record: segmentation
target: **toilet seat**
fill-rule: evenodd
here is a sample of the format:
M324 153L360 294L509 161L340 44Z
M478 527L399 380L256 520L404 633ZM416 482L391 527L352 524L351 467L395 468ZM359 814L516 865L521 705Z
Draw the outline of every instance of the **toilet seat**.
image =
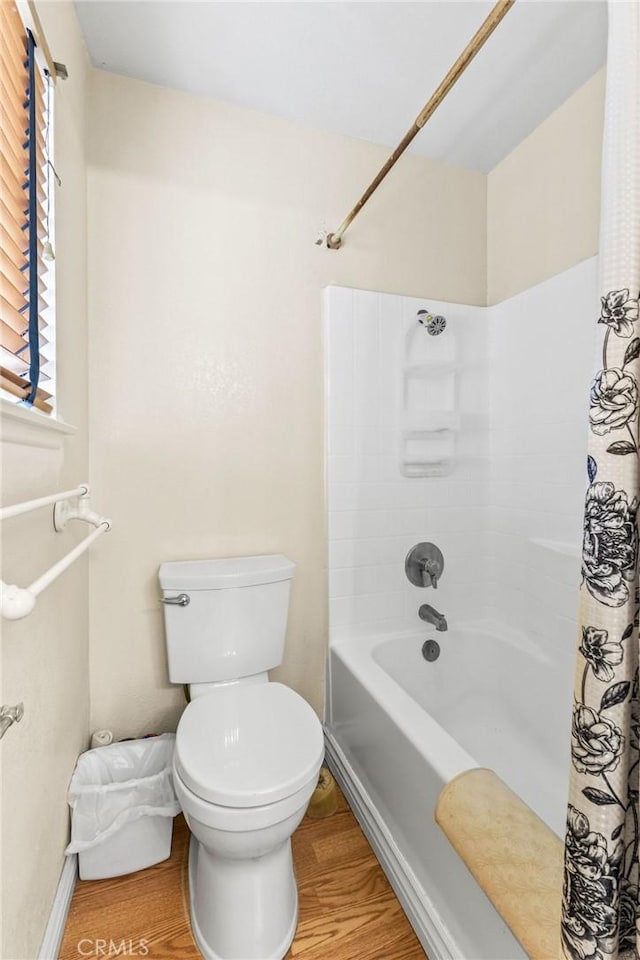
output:
M175 767L174 763L173 775L175 788L184 814L191 828L194 820L207 827L231 833L247 833L267 829L285 820L301 809L305 809L317 784L318 776L316 771L305 786L290 796L276 802L255 807L232 807L218 805L199 797L185 785Z
M289 688L275 681L256 685L237 684L224 686L191 702L182 714L176 734L175 769L185 786L200 799L223 807L246 808L273 804L299 791L317 774L324 752L322 727L315 713L306 701Z

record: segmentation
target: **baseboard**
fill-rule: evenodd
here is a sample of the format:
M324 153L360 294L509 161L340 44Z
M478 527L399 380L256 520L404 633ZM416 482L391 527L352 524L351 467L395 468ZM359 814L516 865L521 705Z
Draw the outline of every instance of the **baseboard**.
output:
M370 799L368 793L332 734L325 728L326 760L347 798L353 812L364 832L415 932L430 960L453 960L457 955L455 947L438 917L427 896Z
M68 914L78 875L78 859L76 854L65 856L65 862L61 873L49 918L37 960L58 960Z

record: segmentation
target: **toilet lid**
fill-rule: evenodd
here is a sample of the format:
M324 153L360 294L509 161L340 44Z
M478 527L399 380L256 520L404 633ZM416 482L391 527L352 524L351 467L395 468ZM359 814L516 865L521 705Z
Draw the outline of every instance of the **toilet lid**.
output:
M175 763L177 772L187 787L200 798L223 806L250 807L276 802L301 789L318 771L324 752L322 727L315 713L308 703L288 687L275 682L224 686L191 702L182 714L176 734Z

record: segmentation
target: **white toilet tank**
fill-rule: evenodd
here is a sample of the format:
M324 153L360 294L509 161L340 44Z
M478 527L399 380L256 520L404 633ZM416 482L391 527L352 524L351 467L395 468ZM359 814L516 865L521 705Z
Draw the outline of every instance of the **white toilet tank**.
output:
M159 579L163 597L166 639L170 680L175 683L195 684L237 679L266 671L279 665L282 661L288 612L290 584L296 564L282 555L206 560L166 562L160 566ZM182 604L165 602L184 594L189 600Z

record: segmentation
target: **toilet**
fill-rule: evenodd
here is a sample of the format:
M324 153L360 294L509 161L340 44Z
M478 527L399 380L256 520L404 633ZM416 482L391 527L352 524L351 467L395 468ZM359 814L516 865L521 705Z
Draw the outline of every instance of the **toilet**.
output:
M192 933L205 960L282 960L293 939L297 923L298 897L291 852L291 835L301 821L317 783L324 752L323 729L314 711L304 699L286 686L269 680L268 671L282 662L288 611L290 585L296 565L282 555L162 563L159 573L164 608L169 677L173 683L188 684L191 698L178 723L173 768L175 789L191 834L189 857L189 884Z

